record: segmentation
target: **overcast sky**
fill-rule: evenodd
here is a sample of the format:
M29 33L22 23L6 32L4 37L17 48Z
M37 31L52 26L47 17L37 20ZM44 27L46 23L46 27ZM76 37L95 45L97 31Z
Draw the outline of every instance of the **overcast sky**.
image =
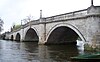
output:
M56 15L66 13L75 11L84 9L88 8L91 4L91 0L0 0L0 16L3 20L4 21L4 25L3 28L4 26L4 31L2 32L9 31L11 26L14 24L20 24L22 19L23 19L30 15L33 16L33 19L39 19L40 11L42 8L43 16L44 17L52 16ZM100 0L94 0L94 5L96 5L100 6Z

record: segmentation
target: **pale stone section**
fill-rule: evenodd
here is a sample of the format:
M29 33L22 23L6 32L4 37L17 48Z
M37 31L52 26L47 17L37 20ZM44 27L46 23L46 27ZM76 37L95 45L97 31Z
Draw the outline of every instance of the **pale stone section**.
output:
M95 15L99 14L99 16L95 17L96 16L92 16L88 18L87 19L87 41L89 41L88 44L89 44L95 48L96 46L100 46L100 6L94 7L95 6L91 7L90 7L88 11L89 14L95 14Z
M19 41L24 41L24 29L21 29L21 40Z
M45 44L46 34L46 24L44 23L45 24L40 23L39 26L40 26L39 29L40 30L39 33L39 43L37 44ZM40 19L40 22L44 20L42 19Z
M96 17L90 17L92 18L88 18L87 21L87 28L86 26L87 30L87 41L91 41L92 41L93 37L95 37L97 34L98 33L100 32L99 24L100 18ZM90 42L90 43L91 43L92 42Z

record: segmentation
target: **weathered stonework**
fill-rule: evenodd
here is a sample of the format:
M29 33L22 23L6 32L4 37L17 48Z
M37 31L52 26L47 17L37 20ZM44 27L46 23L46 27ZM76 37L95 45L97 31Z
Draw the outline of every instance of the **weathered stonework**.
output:
M73 12L63 14L50 17L44 18L40 18L39 20L35 20L31 21L31 28L34 29L34 30L38 36L39 38L39 44L43 44L47 43L50 36L55 30L56 29L63 26L66 27L70 28L72 30L81 38L84 43L89 43L87 44L91 45L95 43L97 44L95 45L100 45L100 38L99 40L100 36L100 6L92 6L86 9ZM11 39L12 34L14 38L13 37L14 41L16 38L16 34L19 33L20 35L20 40L23 40L21 41L25 40L25 37L27 32L30 28L29 23L26 24L22 26L23 29L20 28L19 30L12 32L11 33L9 36L9 39ZM56 32L55 36L58 35ZM63 29L61 33L65 32L63 31ZM54 38L57 39L59 38ZM96 41L93 40L95 39ZM60 33L59 35L61 35ZM53 38L52 39L53 41Z

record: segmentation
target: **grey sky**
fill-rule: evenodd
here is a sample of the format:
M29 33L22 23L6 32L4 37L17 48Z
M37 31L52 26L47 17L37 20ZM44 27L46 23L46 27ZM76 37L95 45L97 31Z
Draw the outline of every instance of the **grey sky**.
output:
M11 26L15 23L16 24L20 24L22 19L23 19L30 15L33 16L33 19L38 19L39 17L40 12L41 8L43 12L43 17L46 17L56 15L70 12L79 10L88 8L91 4L91 0L0 0L0 16L4 21L4 31L2 32L9 31ZM94 0L94 5L99 5L100 7L100 0Z

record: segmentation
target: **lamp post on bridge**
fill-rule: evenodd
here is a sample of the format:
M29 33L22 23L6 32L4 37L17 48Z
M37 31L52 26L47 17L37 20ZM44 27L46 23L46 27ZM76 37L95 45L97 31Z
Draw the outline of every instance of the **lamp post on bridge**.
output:
M91 6L95 6L93 4L93 0L91 0Z

